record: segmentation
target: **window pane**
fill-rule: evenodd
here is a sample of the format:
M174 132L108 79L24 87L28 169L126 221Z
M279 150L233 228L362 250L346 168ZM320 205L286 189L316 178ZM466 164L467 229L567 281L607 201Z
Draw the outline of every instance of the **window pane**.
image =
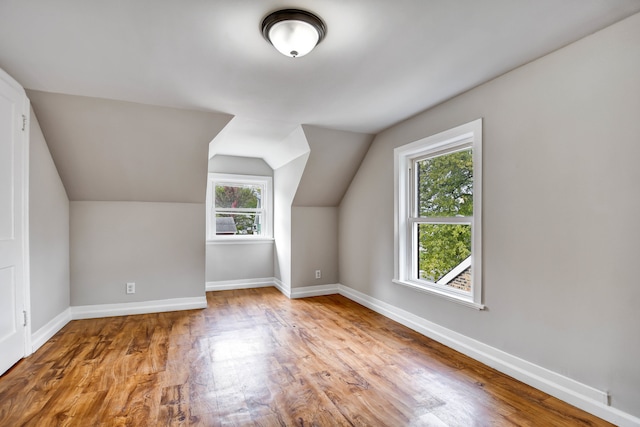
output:
M220 214L216 215L216 235L260 235L262 232L262 214L245 213L247 214Z
M418 217L440 217L473 216L473 173L472 150L468 149L422 160L416 162L418 188L417 195Z
M471 226L467 224L417 224L418 252L418 278L424 280L468 291L471 291Z
M262 190L262 186L258 185L230 184L219 184L215 186L215 208L236 208L240 209L253 208L261 208Z

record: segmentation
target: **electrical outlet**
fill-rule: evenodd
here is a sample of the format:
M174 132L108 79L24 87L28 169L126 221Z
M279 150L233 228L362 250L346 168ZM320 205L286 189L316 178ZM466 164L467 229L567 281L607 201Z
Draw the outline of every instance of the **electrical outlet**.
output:
M126 293L129 294L135 294L135 283L133 282L129 282L127 283L126 284Z
M320 279L321 277L321 270L316 270L315 273L315 277L316 279Z

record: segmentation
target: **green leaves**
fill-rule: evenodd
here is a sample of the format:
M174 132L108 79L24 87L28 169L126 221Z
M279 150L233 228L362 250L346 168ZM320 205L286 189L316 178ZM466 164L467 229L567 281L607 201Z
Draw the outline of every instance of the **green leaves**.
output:
M416 162L418 177L418 216L425 217L432 217L469 216L473 215L473 168L472 151L469 149L426 159Z
M259 199L259 187L232 186L218 185L215 188L215 207L219 209L222 208L232 208L236 209L251 208L257 208Z
M436 282L467 258L471 253L471 226L466 224L418 224L418 231L419 253L419 278L431 281Z
M468 149L421 160L416 162L418 188L417 199L418 217L427 218L469 217L473 215L473 163L472 150ZM419 278L436 282L467 258L471 253L471 226L467 224L442 224L420 223L418 227L419 261Z

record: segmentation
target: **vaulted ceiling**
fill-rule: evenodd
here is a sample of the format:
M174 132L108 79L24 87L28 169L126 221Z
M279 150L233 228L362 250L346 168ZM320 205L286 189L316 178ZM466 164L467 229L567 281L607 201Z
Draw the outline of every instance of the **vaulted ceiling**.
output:
M211 113L233 118L216 143L216 153L266 158L273 153L274 143L281 141L300 125L367 134L373 134L430 107L639 11L639 0L349 0L318 0L313 2L274 0L125 0L99 1L73 0L1 0L0 5L0 66L28 89L42 93L58 93ZM326 22L327 36L315 50L305 57L292 59L279 54L261 35L260 22L269 12L286 7L309 8ZM44 95L33 101L35 111L62 108L63 98ZM53 121L43 125L44 135L62 132ZM274 159L271 164L282 164L282 160Z

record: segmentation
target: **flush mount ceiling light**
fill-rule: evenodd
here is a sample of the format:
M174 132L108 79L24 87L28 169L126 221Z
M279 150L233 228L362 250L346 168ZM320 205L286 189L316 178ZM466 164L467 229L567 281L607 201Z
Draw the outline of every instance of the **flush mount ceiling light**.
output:
M320 18L309 12L296 9L284 9L272 13L265 17L262 23L262 32L265 39L271 43L278 51L287 56L292 57L301 57L309 53L316 45L322 41L326 33L326 27Z

